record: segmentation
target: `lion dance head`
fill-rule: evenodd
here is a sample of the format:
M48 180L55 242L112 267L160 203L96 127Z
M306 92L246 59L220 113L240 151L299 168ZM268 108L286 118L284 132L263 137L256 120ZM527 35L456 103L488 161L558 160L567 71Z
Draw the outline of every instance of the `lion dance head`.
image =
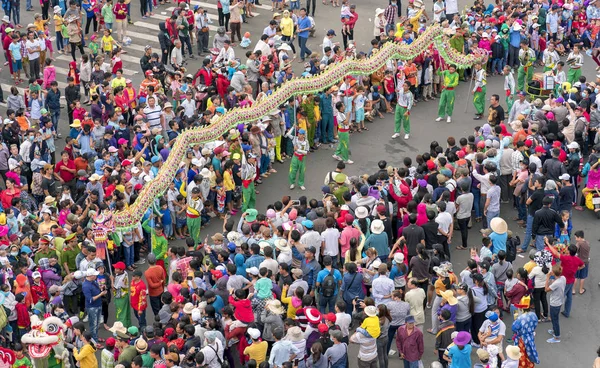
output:
M30 357L34 359L45 358L49 356L50 352L53 348L64 340L64 331L65 326L60 318L51 316L46 316L42 322L37 315L33 315L30 317L32 330L21 337L21 342L27 344Z

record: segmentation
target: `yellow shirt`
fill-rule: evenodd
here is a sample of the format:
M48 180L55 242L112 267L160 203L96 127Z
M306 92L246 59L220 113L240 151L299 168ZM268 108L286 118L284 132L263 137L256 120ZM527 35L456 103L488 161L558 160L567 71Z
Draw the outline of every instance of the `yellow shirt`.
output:
M364 329L375 339L379 337L381 332L380 327L379 319L377 316L375 316L365 318L360 327Z
M305 118L299 118L297 123L298 127L298 129L304 129L306 132L307 128L307 122Z
M523 267L527 272L528 274L531 273L532 269L537 265L533 260L528 261Z
M62 16L55 14L53 18L54 20L55 28L55 32L61 32L62 28L63 20Z
M320 108L317 103L314 108L314 113L315 121L319 121L323 118L321 118Z
M47 20L38 20L33 22L36 28L36 31L44 31L44 25L49 21Z
M285 296L287 295L288 286L284 287L282 291L281 302L288 305L287 308L287 318L295 319L296 315L297 308L293 307L292 301L293 295L289 297Z
M293 34L293 19L290 17L283 17L280 22L280 28L282 32L282 35L285 36L291 37Z
M122 77L121 78L117 78L113 79L111 83L111 87L114 89L117 87L121 86L125 88L126 86L126 79Z
M103 50L106 52L112 52L114 40L111 35L107 36L103 36L102 39Z
M257 366L261 363L266 360L266 356L268 344L265 340L260 342L254 342L249 346L244 349L244 355L249 356L249 359L255 359Z
M226 191L233 191L235 188L235 183L230 173L226 170L223 174L223 184Z

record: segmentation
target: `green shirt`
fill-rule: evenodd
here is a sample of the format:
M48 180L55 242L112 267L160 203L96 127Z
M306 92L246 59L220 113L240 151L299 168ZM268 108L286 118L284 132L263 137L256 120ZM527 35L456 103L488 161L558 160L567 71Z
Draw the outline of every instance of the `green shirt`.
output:
M451 47L458 51L458 52L462 53L464 49L464 43L465 45L464 37L462 36L453 36L449 41Z
M118 358L118 363L127 362L127 363L131 363L134 358L138 355L137 351L135 347L130 345L125 348L120 354Z
M98 53L99 45L93 41L88 44L88 47L93 55L97 55Z
M113 23L114 19L114 15L112 10L112 6L108 4L107 4L102 7L101 13L104 19L104 22L107 23Z
M77 270L76 261L77 255L79 254L79 250L72 249L70 250L65 250L63 249L61 260L61 266L63 270L63 274L66 274L66 269L64 268L64 264L66 263L70 272L73 272Z
M452 88L457 86L459 81L459 75L457 72L451 73L449 70L439 71L439 75L443 77L444 79L444 85L447 89L448 87Z
M58 257L56 251L48 249L46 252L41 252L39 251L35 254L34 261L37 265L39 261L39 260L43 258L56 258L58 261Z
M152 252L156 257L157 260L166 260L166 255L168 247L168 241L164 235L165 234L158 236L155 230L148 225L149 219L148 219L142 223L143 228L146 232L151 233L152 237Z
M23 358L19 359L18 359L14 362L13 367L32 367L32 364L29 358L25 356Z

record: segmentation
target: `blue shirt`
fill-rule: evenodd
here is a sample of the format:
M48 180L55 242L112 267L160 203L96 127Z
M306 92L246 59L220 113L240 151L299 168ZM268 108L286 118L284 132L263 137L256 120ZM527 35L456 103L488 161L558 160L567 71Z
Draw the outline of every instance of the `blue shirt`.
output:
M311 22L308 16L303 17L299 17L298 20L298 29L307 29L298 33L298 37L307 38L309 37L309 31L311 27Z
M334 296L338 294L338 285L340 284L342 280L342 276L338 269L332 269L332 275L334 279L335 285ZM326 269L322 269L324 270L319 271L317 275L317 283L319 283L322 289L322 285L324 279L330 274L330 271ZM322 292L322 290L318 291Z
M452 368L472 368L471 361L471 356L472 346L469 344L464 346L462 350L456 345L451 347L448 354L452 361Z
M520 47L521 35L519 31L510 31L509 38L509 42L511 46L518 48Z
M223 300L220 295L216 295L216 297L215 301L211 304L215 309L216 313L221 314L221 312L224 306L224 304Z
M492 242L493 255L494 254L498 254L499 251L502 250L506 251L507 233L502 234L498 234L494 232L492 232L489 236L489 237Z
M82 285L82 289L85 299L85 308L100 308L102 305L102 298L98 298L94 301L93 298L101 293L100 288L97 282L93 281L85 280Z
M12 57L17 61L21 60L22 59L21 50L21 46L19 42L15 43L11 43L9 46L9 51L12 53Z

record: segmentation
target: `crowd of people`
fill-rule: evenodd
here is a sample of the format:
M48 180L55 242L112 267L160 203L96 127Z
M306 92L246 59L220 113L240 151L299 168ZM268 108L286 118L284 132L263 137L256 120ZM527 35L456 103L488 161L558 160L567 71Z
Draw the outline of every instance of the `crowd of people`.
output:
M456 0L436 1L431 11L419 0L409 3L405 13L394 0L374 12L372 49L358 53L353 41L357 7L343 1L340 8L342 46L334 29L326 32L320 53L306 49L307 40L314 32L315 1L301 9L298 1L273 1L273 17L252 49L249 33L241 37L241 23L252 17L253 2L218 0L220 28L209 47L209 19L203 8L181 3L161 26L159 55L148 45L139 63L145 78L137 89L123 74L122 47L126 49L129 5L83 1L55 4L56 50L73 55L66 89L60 90L53 71L47 2L24 34L6 16L0 29L13 80L2 130L0 172L6 187L0 193L0 305L0 339L17 353L16 367L31 365L21 337L32 329L30 317L49 314L61 318L66 326L65 343L80 368L247 367L272 368L349 367L349 343L358 345L358 367L386 367L398 355L406 368L420 367L426 353L424 333L434 334L436 361L430 367L532 367L540 362L534 337L548 321L547 344L561 343L561 318L570 318L574 294L585 294L591 248L582 230L572 221L573 210L595 209L600 177L598 86L580 73L588 53L599 66L597 38L600 10L593 3L503 3L487 6L478 1L461 16ZM145 186L152 185L183 129L209 126L233 108L259 103L289 79L320 74L329 66L349 58L366 59L387 42L411 43L433 22L442 24L447 43L459 53L489 52L487 60L464 70L448 64L433 46L412 60L390 60L371 76L350 75L323 92L294 97L258 121L242 122L216 142L190 147L165 195L157 199L136 228L114 229L112 214L128 210ZM451 137L397 163L388 158L363 176L350 171L350 136L368 131L368 122L394 113L394 138L410 139L410 114L415 105L439 98L437 122L452 123L456 86L470 83L476 120L487 119L467 137ZM337 167L325 176L321 192L273 201L263 212L254 207L259 184L268 187L268 177L289 160L289 188L305 190L304 173L312 153L325 145L336 146ZM486 111L487 75L503 74L505 99L493 93ZM66 100L70 130L61 142L61 96ZM222 221L222 231L203 238L200 230L209 222ZM467 268L454 270L451 259L468 250ZM185 71L194 55L206 55L195 75ZM248 60L236 59L236 34ZM24 95L19 92L21 69L29 80ZM144 1L141 16L151 16L153 1ZM291 70L298 46L301 76ZM512 266L520 252L529 258L523 267ZM91 23L104 36L86 38ZM482 229L482 237L473 238L469 228ZM545 67L540 79L533 72L537 65ZM526 229L522 240L515 232L519 227ZM83 31L82 9L88 21ZM114 25L118 41L110 35Z

